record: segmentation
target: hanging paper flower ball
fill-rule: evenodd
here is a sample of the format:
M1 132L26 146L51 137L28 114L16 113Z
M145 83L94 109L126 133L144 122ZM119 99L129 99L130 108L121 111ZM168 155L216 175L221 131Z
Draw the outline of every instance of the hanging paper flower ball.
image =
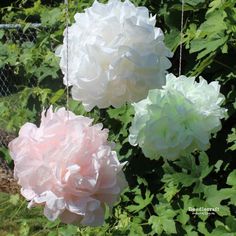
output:
M63 107L54 113L51 106L48 111L42 113L41 123L39 128L31 123L27 123L20 128L19 137L13 140L9 145L10 152L15 164L14 174L22 188L21 193L26 199L30 201L29 207L36 205L44 205L44 214L50 220L55 220L58 216L65 223L79 223L83 225L95 226L102 225L104 221L105 204L111 208L126 184L122 169L123 165L118 160L115 151L112 151L112 146L107 142L108 133L108 129L102 129L102 124L92 125L92 120L86 117L81 116L77 116L71 112L68 113Z
M166 70L172 65L166 57L171 57L172 53L166 47L163 41L164 37L161 29L155 27L156 22L155 16L149 17L148 9L144 7L136 7L129 1L122 2L118 0L111 0L106 4L96 2L83 13L77 13L74 18L76 22L68 29L68 33L69 67L68 74L69 85L72 85L72 95L73 99L81 101L88 112L97 105L100 108L106 108L110 106L118 107L127 102L135 102L139 101L147 96L149 89L159 88L165 84L165 78ZM64 75L64 84L67 85L67 32L64 31L64 44L57 50L56 54L61 57L60 64L61 69Z
M219 91L221 86L216 82L212 82L208 84L207 81L200 77L200 81L196 82L194 77L188 78L184 75L177 78L172 74L168 74L166 78L167 82L163 89L151 90L147 98L135 104L134 103L135 113L134 120L130 129L129 142L133 145L139 145L142 149L145 156L151 159L157 159L161 156L166 159L174 159L190 153L196 149L201 150L205 150L209 148L209 140L212 134L216 133L221 127L220 119L225 117L226 109L220 107L225 98Z

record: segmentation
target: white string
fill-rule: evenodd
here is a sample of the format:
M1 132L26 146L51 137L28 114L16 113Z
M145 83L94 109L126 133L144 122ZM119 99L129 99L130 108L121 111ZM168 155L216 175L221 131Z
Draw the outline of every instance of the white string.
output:
M179 62L179 76L181 75L182 67L182 58L183 42L183 33L184 17L184 0L182 0L181 13L181 23L180 38L180 47Z
M68 37L69 33L69 4L68 0L65 0L66 10L66 109L68 112L68 120L69 118L69 35Z

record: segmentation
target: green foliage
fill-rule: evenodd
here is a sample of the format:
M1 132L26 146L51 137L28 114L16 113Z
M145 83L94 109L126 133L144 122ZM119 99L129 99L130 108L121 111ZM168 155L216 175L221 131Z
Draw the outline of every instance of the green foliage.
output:
M153 197L148 189L145 193L144 199L143 196L142 198L141 191L138 186L132 191L135 191L135 195L136 194L133 200L133 201L135 204L136 205L131 205L126 207L126 208L129 212L133 212L136 213L145 208L150 204L151 204Z
M176 233L176 227L174 219L177 214L177 211L176 211L170 206L168 202L163 199L162 200L162 195L157 195L158 201L159 199L159 204L154 207L154 211L156 214L157 215L153 215L149 218L148 223L151 225L152 229L151 233L153 234L157 233L160 236L163 231L165 232L169 235Z
M236 68L236 13L235 0L215 0L211 1L195 0L185 0L184 14L183 49L183 64L182 73L188 75L201 75L209 81L216 80L220 82L226 99L224 106L228 109L228 118L222 122L222 129L212 140L210 149L206 152L196 153L187 157L183 157L173 162L153 161L146 159L138 147L131 147L127 139L134 111L131 105L125 105L120 108L94 109L88 114L81 104L69 99L69 109L77 114L85 115L94 118L94 123L102 122L105 128L110 128L109 139L116 143L116 150L121 161L128 161L125 171L129 186L121 197L121 201L114 207L112 216L107 218L105 226L96 228L71 226L62 224L58 221L50 222L43 217L41 208L27 209L26 202L17 195L11 196L0 192L0 235L81 235L86 236L99 235L188 235L192 236L205 235L236 235L236 174L235 170L236 162L235 158L236 144L236 92L235 88ZM42 108L47 107L51 104L55 106L66 106L66 92L62 82L62 75L59 69L59 62L54 53L58 45L62 43L62 36L65 25L65 7L62 1L19 0L11 4L1 3L0 16L2 23L18 23L24 26L22 30L0 30L0 69L9 68L11 72L6 79L12 85L10 89L11 95L0 98L0 128L17 133L21 125L28 121L38 123ZM146 5L152 13L157 15L157 25L163 29L167 46L175 53L170 71L178 74L178 51L180 43L180 31L181 1L134 0L135 5ZM93 1L71 0L69 8L71 23L74 13L91 5ZM190 208L214 208L215 211L202 211L193 212ZM31 28L31 22L41 22L43 27L37 29ZM1 153L10 164L9 155L5 149L1 148ZM27 35L27 39L19 35Z
M234 143L229 147L229 150L235 151L236 149L236 130L234 127L232 130L232 133L228 135L228 139L226 140L230 143Z
M4 193L0 193L0 235L4 236L7 235L33 236L39 235L44 236L48 235L51 236L72 236L76 235L83 236L90 236L95 235L99 236L108 235L114 235L110 231L108 223L102 227L94 227L96 228L88 227L80 227L72 225L66 225L59 222L59 220L53 222L49 222L46 218L42 217L42 208L36 207L28 210L25 200L18 195L9 195ZM117 227L116 232L120 229Z

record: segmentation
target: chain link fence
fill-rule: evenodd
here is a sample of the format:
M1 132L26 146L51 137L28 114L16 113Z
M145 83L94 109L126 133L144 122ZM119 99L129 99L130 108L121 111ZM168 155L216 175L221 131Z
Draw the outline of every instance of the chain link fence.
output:
M30 24L30 26L26 29L22 26L18 24L0 24L1 38L1 43L6 45L7 44L14 44L18 46L19 48L23 43L28 42L30 42L35 43L37 38L37 31L41 26L41 24ZM8 96L17 91L17 84L19 84L22 79L23 78L17 78L14 68L14 66L11 66L3 61L1 62L0 63L0 98L4 96ZM0 53L4 54L4 51Z
M20 48L22 44L28 42L32 43L36 43L37 39L37 32L41 29L41 24L28 24L27 27L17 24L0 24L0 55L3 57L0 57L0 103L6 101L19 91L20 87L23 82L25 83L24 78L22 78L16 70L18 62L13 60L15 60L14 56L8 55L5 50L6 46L7 46L9 50L14 52L14 48ZM9 133L4 130L4 127L0 127L0 146L7 146L8 142L14 138L14 135ZM34 86L34 78L27 80L28 83L27 86L32 87ZM7 62L2 59L6 54L7 56ZM0 105L0 114L2 109ZM17 109L17 107L13 107L12 109ZM18 99L16 96L14 99Z

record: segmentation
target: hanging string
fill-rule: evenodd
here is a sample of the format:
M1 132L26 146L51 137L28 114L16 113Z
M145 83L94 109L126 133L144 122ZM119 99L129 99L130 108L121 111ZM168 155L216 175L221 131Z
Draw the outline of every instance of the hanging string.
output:
M69 4L68 0L65 0L66 10L66 109L68 112L68 119L69 117Z
M183 35L184 19L184 0L182 0L181 13L181 22L180 37L180 46L179 61L179 76L181 75L182 69L182 58L183 42Z

